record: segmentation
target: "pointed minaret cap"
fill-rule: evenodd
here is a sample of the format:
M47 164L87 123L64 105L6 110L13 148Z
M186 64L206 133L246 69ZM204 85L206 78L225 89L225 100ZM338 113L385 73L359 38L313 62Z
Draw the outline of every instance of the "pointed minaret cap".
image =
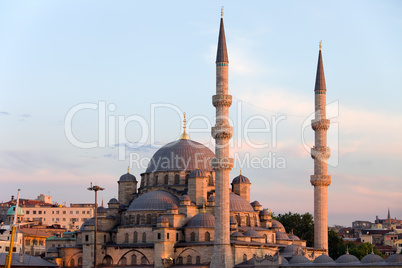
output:
M190 138L188 134L186 132L186 113L184 113L183 126L183 132L180 136L179 139L182 140L189 140Z
M325 77L324 72L322 56L321 48L322 46L322 41L320 41L319 49L319 53L317 69L316 77L315 90L316 91L326 91Z
M226 44L224 27L223 20L223 6L221 12L220 28L218 41L218 45L217 54L216 63L220 62L224 62L228 63L228 57Z

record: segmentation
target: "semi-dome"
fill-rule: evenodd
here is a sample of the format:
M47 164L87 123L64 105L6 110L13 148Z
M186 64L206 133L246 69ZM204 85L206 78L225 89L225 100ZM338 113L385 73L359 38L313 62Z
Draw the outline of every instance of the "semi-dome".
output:
M233 193L231 193L229 194L230 202L230 211L245 211L254 212L254 210L250 203L238 195Z
M214 153L208 148L200 143L187 139L181 139L167 144L161 148L153 155L147 168L146 173L152 172L167 171L179 171L192 170L199 169L205 171L212 171L210 164L210 160L215 157Z
M290 240L294 240L297 241L301 239L297 236L293 234L290 234L289 237Z
M324 254L316 258L313 262L315 264L333 263L336 262L329 256Z
M394 254L390 256L385 260L385 262L390 263L402 263L402 254Z
M311 263L309 259L306 257L301 255L297 255L293 257L289 262L289 264L296 264Z
M254 207L255 206L260 206L262 205L258 202L260 201L255 200L257 201L254 201L250 204Z
M81 225L80 230L81 231L85 230L87 226L95 226L95 219L93 218L91 218L87 220Z
M139 211L160 210L164 210L168 209L168 205L170 204L174 204L179 205L179 201L177 197L172 194L165 191L164 191L156 190L158 191L154 191L148 192L140 196L133 201L130 205L127 211Z
M187 223L186 228L215 228L215 218L212 214L206 213L200 213L189 219L191 220Z
M246 177L240 174L240 175L236 177L232 180L232 184L236 184L241 183L251 184L250 180Z
M101 206L97 208L97 213L106 213L107 212L106 208L105 208Z
M191 201L191 198L187 195L185 194L180 197L180 201Z
M283 232L279 231L277 232L276 233L276 239L289 240L289 238L287 234Z
M230 235L233 237L244 237L244 235L242 233L238 232L234 232Z
M291 245L286 246L282 251L281 253L283 254L290 255L294 255L299 253L299 252L302 248L300 246L293 244L289 244Z
M17 206L11 206L7 211L7 216L14 216L15 214L15 207ZM17 211L17 216L22 216L24 215L24 211L23 210L19 205Z
M372 263L383 262L384 260L383 258L376 254L372 253L370 254L369 254L365 256L361 259L361 263L366 264Z
M161 216L157 218L157 223L168 223L169 222L168 218L164 216Z
M127 172L127 173L122 175L119 180L119 182L137 182L136 177L133 175Z
M341 264L348 263L358 263L360 262L358 258L353 255L351 255L348 253L345 254L339 257L336 261L336 263L343 263Z
M263 236L258 232L253 229L251 229L247 230L245 233L244 231L244 236L251 237L255 237L259 238Z
M198 169L196 169L189 174L189 178L203 178L207 177L206 173L204 171L197 168Z
M283 232L287 232L286 231L284 227L280 222L276 220L272 220L272 226L273 228L277 228L281 229L279 231Z

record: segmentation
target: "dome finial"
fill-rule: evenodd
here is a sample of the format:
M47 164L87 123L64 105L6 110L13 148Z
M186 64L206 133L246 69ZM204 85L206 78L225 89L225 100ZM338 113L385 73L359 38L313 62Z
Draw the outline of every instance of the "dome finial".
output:
M322 45L322 40L320 40L319 47L320 52L321 51Z
M129 165L127 169L127 174L129 174Z
M188 134L186 132L186 121L187 123L186 117L186 113L184 113L183 126L183 133L180 135L179 139L184 139L189 140L190 138Z
M222 5L221 10L221 18L223 18L223 9L224 7Z
M205 204L204 202L203 204L203 208L202 212L205 213L206 213Z
M240 167L240 174L242 177L242 169Z

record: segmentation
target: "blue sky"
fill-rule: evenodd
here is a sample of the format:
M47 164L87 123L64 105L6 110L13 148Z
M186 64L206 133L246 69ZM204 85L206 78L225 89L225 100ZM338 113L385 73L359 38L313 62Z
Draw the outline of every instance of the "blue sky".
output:
M85 149L74 146L65 134L66 117L74 106L85 104L115 106L105 112L107 120L133 116L139 119L126 125L125 134L129 142L135 143L145 138L144 146L127 152L137 153L143 158L150 157L157 150L150 143L162 145L177 139L181 131L181 112L187 113L191 138L213 148L207 124L201 118L213 123L215 111L210 99L215 92L215 58L221 5L225 6L224 16L230 66L230 92L235 99L230 111L235 131L234 143L231 150L233 157L266 159L275 154L276 161L285 160L285 168L242 167L244 173L252 182L251 197L276 213L313 211L313 189L309 182L313 169L313 161L305 147L313 144L313 131L305 125L314 109L313 94L319 41L323 39L323 56L332 125L328 133L328 143L332 150L329 170L333 182L329 189L329 223L348 225L355 219L374 220L375 216L385 217L389 206L393 217L402 218L401 188L402 132L402 54L401 50L402 4L398 1L254 1L247 4L242 1L0 1L0 120L2 127L0 134L0 172L3 184L0 191L0 201L6 201L21 188L23 198L34 198L41 193L51 195L58 203L91 202L94 196L85 189L92 180L107 188L101 195L105 201L117 196L117 180L125 171L130 161L118 159L118 140L106 142L104 148ZM77 139L86 142L98 141L98 110L87 109L73 116L72 131ZM282 118L275 131L250 134L249 139L255 144L270 143L268 147L259 149L247 143L239 132L244 130L247 120L251 120L250 128L261 128L265 123L257 118L265 118L271 125L275 119ZM132 167L131 172L139 179L145 168ZM154 131L153 139L141 127L141 121ZM238 164L231 173L231 178L237 176L240 168ZM151 108L158 104L166 107L156 109L153 117ZM108 132L112 123L108 121L104 127Z

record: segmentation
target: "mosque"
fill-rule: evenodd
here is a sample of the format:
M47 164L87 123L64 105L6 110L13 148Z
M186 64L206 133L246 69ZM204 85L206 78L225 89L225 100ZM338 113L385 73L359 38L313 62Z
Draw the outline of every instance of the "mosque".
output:
M333 260L328 256L326 191L331 179L327 174L326 160L329 156L329 150L326 146L326 132L330 123L325 117L325 82L320 49L315 94L316 119L311 123L316 135L316 142L311 153L315 163L314 173L310 180L315 189L315 248L306 247L306 242L291 233L286 233L284 226L272 218L269 211L262 209L262 205L250 197L251 181L242 173L230 180L229 172L233 165L233 159L229 158L228 140L232 137L233 128L228 125L228 110L233 99L228 93L228 60L223 21L221 17L216 65L217 84L216 93L213 97L213 104L216 108L217 121L211 132L216 141L215 153L200 143L190 139L185 127L179 139L165 145L154 154L145 172L140 175L140 184L135 176L128 172L122 175L118 181L118 199L113 198L107 203L107 208L101 207L97 208L97 234L94 240L95 218L90 219L85 222L78 233L76 247L48 248L47 258L58 259L63 266L94 267L94 256L97 265L110 266L141 266L165 267L187 265L206 267L234 267L258 262L278 266L289 262L294 264L314 261L322 264ZM351 260L348 254L344 259Z

